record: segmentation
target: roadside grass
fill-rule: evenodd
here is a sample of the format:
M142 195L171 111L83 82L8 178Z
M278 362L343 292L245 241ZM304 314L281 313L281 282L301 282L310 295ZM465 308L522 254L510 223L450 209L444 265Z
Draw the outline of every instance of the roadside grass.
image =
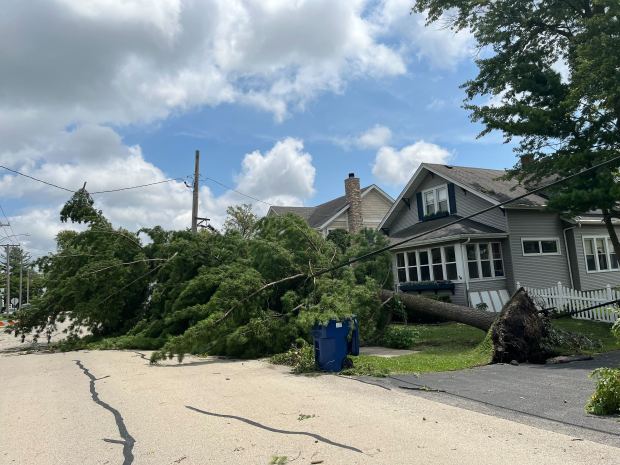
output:
M425 324L408 326L418 333L416 341L411 348L417 353L390 358L364 355L353 357L354 367L343 371L342 374L355 375L383 376L393 373L419 373L460 370L490 363L492 352L490 340L482 330L458 323L445 323L441 324ZM564 330L585 335L592 340L601 344L596 350L581 350L585 355L620 349L620 341L612 336L610 324L585 320L559 319L552 322L554 326ZM557 350L563 354L574 354L576 350L561 347Z
M343 371L347 375L360 375L383 376L392 373L416 373L458 370L488 364L491 358L491 345L484 331L465 325L457 323L412 325L411 329L418 332L417 342L410 348L416 351L412 354L389 358L375 356L363 355L352 357L354 367Z
M552 320L552 324L556 327L564 330L584 335L594 341L599 341L601 345L597 350L581 350L585 354L592 354L612 351L613 350L620 350L620 339L615 338L611 331L612 325L608 323L599 322L587 320L580 320L569 318L563 318ZM559 348L560 352L564 352L563 348Z

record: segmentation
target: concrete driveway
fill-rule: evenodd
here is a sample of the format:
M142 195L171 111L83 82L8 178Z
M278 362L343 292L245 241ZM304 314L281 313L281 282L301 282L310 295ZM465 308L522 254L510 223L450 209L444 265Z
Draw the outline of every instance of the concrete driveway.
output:
M541 365L523 364L516 366L506 364L492 365L462 371L423 374L419 376L409 375L397 375L384 379L367 380L398 390L436 401L516 421L597 441L611 445L620 446L620 417L599 417L586 414L583 407L594 390L594 382L587 375L597 367L620 367L620 350L597 356L592 360L553 365Z

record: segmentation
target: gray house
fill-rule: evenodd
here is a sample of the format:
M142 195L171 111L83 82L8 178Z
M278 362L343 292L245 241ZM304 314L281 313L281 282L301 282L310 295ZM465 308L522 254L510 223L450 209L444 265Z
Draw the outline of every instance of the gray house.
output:
M343 229L353 233L365 228L376 229L392 205L394 200L375 184L362 188L360 186L360 179L355 177L354 173L350 173L344 183L345 195L313 207L281 206L271 206L267 215L274 215L292 213L300 216L306 220L311 227L326 235L332 230Z
M410 241L394 249L394 267L395 285L404 291L448 295L454 303L473 306L484 301L491 310L499 310L519 283L527 287L546 288L562 284L580 291L620 285L620 267L601 217L593 213L573 218L545 210L547 199L542 195L529 195L523 199ZM393 243L416 235L527 192L515 182L498 179L505 171L423 163L414 174L379 226Z

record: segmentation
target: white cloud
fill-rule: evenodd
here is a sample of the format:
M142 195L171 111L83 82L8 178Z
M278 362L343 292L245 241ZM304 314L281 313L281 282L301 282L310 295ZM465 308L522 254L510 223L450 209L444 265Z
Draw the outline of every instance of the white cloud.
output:
M303 141L292 138L287 138L276 143L273 148L263 155L258 150L246 155L242 163L242 171L237 177L236 181L239 190L246 193L251 193L261 199L270 203L287 203L299 205L302 199L311 197L314 193L314 181L316 172L310 154L303 151Z
M406 72L407 55L413 53L437 67L451 68L462 59L470 41L468 36L424 29L416 15L411 21L409 0L387 0L376 3L365 0L111 0L34 0L7 2L0 16L0 163L75 190L85 182L91 191L155 182L170 176L152 163L139 146L127 146L112 127L153 122L192 108L232 103L261 107L280 121L325 92L343 92L351 80L401 75ZM300 140L283 139L267 151L246 154L233 184L239 190L273 203L302 204L313 192L315 169ZM190 193L181 181L176 181L145 189L97 196L96 201L112 221L131 229L158 224L172 228L185 228L190 222ZM0 172L0 199L18 199L23 207L12 219L18 230L31 232L30 244L48 248L60 227L56 213L70 194ZM211 217L216 225L221 223L227 204L248 200L230 191L216 197L207 186L201 187L201 215ZM349 143L402 157L407 147L399 151L386 146L392 136L388 127L376 126Z
M143 184L166 180L169 176L144 158L140 146L125 146L117 133L107 127L88 125L59 133L57 137L48 141L49 151L37 151L30 159L12 164L14 168L36 178L53 181L61 186L76 190L86 181L89 192ZM239 173L232 183L235 190L273 204L300 205L314 193L315 170L310 154L304 151L302 141L286 137L263 154L257 151L245 155L241 164ZM181 179L145 188L94 195L96 204L114 224L135 231L140 228L160 225L166 228L181 229L189 227L191 220L191 192ZM19 176L5 174L0 176L0 199L18 199L28 204L28 208L8 218L17 233L28 232L31 237L21 238L26 247L47 250L54 249L54 236L63 229L73 229L74 225L62 225L58 217L61 206L72 194ZM253 203L258 213L265 214L268 207L229 190L216 197L208 185L202 185L200 191L200 206L199 215L209 217L216 228L223 224L226 209L230 204Z
M406 55L413 52L419 59L428 61L434 68L452 70L462 61L473 55L474 45L474 39L471 33L465 30L456 33L442 25L441 20L426 27L426 17L421 14L410 14L414 2L410 0L382 0L375 13L373 24L380 30L382 34L395 36L400 40L402 45L401 54Z
M402 186L410 179L415 170L419 167L421 163L434 163L445 164L450 158L450 152L443 148L437 145L423 141L419 141L415 143L404 147L399 150L389 146L381 147L377 153L375 159L372 169L372 173L381 181L394 186Z
M392 133L388 127L380 125L376 125L359 136L356 141L357 145L362 148L378 148L387 144L391 141Z
M3 39L0 45L0 61L3 65L0 81L1 112L18 107L39 111L55 112L56 118L65 123L134 123L162 118L174 111L202 105L217 105L224 102L237 102L255 105L272 112L279 119L285 117L291 107L300 107L323 91L341 91L349 80L365 76L379 77L405 73L404 62L398 51L383 43L374 26L364 15L366 0L300 0L293 2L286 0L164 0L156 2L144 0L117 1L109 0L54 1L33 0L26 2L12 2L4 6L0 23Z
M438 98L434 98L430 103L426 105L426 109L436 111L441 109L445 107L447 103L444 99Z

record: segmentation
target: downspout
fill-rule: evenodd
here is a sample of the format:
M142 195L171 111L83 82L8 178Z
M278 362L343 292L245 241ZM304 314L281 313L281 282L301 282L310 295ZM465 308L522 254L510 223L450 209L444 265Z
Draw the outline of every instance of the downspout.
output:
M468 237L466 241L461 244L461 260L463 268L463 275L465 286L466 293L465 294L466 300L466 304L469 308L470 304L469 295L469 282L466 256L464 256L465 250L465 246L471 242L471 237Z
M571 286L571 288L575 289L573 275L571 263L567 238L566 233L570 230L577 228L577 226L574 226L563 229L563 236L566 253L566 259L569 273L569 277ZM581 217L577 217L577 223L579 227L581 227L580 218Z

